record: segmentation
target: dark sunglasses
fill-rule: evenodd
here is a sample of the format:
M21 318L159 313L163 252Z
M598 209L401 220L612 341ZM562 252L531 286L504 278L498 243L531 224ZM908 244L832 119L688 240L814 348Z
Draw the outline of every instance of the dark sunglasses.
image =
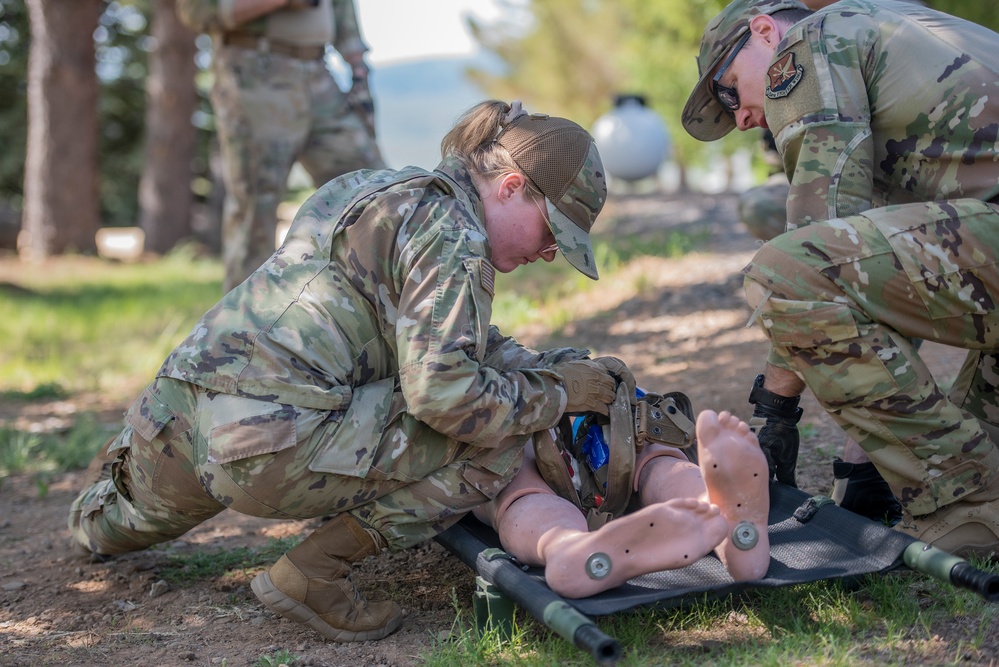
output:
M712 91L715 97L718 101L727 111L732 112L739 109L740 105L739 95L736 89L721 85L719 81L733 61L736 56L752 35L748 30L740 39L737 43L712 79Z

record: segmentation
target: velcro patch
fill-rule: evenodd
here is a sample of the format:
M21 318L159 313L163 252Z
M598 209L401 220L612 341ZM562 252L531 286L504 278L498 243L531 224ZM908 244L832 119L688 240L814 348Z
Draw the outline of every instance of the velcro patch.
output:
M788 52L773 64L768 71L768 84L765 91L766 96L771 99L779 99L787 96L801 80L804 72L804 67L796 63L794 52Z

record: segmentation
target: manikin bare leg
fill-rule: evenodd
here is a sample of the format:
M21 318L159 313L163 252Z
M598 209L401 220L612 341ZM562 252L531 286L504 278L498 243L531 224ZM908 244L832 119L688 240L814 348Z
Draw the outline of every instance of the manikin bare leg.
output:
M765 457L749 427L727 412L716 413L705 411L698 415L696 426L698 442L698 458L710 501L718 506L729 525L729 532L716 551L735 581L760 579L765 576L770 562L770 554L767 526L769 506L769 474Z
M643 509L612 521L593 533L588 532L584 516L568 501L552 494L538 473L530 453L516 479L494 502L501 507L505 493L515 498L497 521L489 512L476 512L479 517L495 526L505 549L526 565L545 566L546 580L551 589L566 598L586 597L617 586L641 574L691 565L724 541L731 541L731 519L709 500L708 488L697 466L679 457L662 456L653 459L642 469L639 487ZM728 416L721 418L710 412L712 428L703 434L703 449L712 450L716 438L724 450L717 458L736 456L724 466L712 470L712 477L720 482L724 474L734 479L741 455L735 451L739 442L763 460L763 540L753 554L763 551L768 564L769 552L765 536L768 499L766 493L766 462L747 426ZM748 558L743 551L728 558L742 576L747 569L744 561L756 562L760 557ZM758 513L736 508L728 510L737 523L747 517L758 518ZM728 503L732 494L718 493L720 499Z

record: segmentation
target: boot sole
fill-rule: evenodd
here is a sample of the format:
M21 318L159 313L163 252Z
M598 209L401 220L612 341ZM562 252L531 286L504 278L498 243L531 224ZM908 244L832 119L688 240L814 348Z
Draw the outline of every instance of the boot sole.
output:
M400 627L402 620L401 616L394 618L383 628L361 632L354 632L334 627L324 621L310 608L304 604L285 595L273 584L268 572L264 570L251 581L251 589L258 599L275 613L289 620L308 626L328 639L337 642L354 642L380 640L387 636Z
M988 561L994 561L999 560L999 541L986 545L968 545L957 550L954 555L967 559L973 557Z

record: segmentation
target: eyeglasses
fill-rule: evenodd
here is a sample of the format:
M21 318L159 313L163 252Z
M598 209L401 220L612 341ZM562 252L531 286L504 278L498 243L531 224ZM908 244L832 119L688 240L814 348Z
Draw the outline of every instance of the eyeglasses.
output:
M740 108L740 102L738 93L736 89L731 87L723 86L719 81L733 61L736 56L749 39L752 33L747 31L739 40L717 72L712 79L712 91L715 97L722 106L729 112L734 112Z
M545 211L541 207L536 198L532 195L527 195L532 201L541 214L543 219L548 227L549 230L553 237L555 236L554 231L551 226L551 223ZM547 256L548 255L554 255L559 249L557 242L556 242L540 250L539 255Z

